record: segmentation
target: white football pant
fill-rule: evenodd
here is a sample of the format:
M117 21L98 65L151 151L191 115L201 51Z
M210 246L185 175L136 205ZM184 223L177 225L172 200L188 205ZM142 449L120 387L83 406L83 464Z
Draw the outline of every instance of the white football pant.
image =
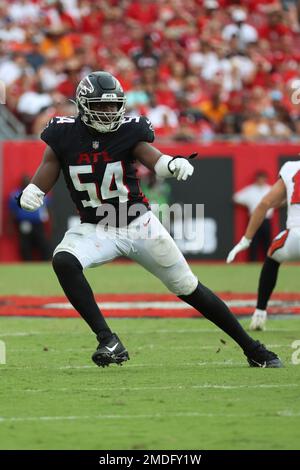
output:
M286 261L295 261L300 260L300 228L296 227L298 228L294 228L280 232L273 240L267 255L279 263Z
M105 228L99 224L83 223L68 230L60 244L56 247L54 254L64 251L72 254L78 259L83 268L94 267L111 261L121 256L129 258L137 262L147 270L160 279L168 289L177 295L189 295L195 290L198 284L198 279L192 272L183 255L170 235L153 213L148 211L130 223L127 227L117 228L111 227Z

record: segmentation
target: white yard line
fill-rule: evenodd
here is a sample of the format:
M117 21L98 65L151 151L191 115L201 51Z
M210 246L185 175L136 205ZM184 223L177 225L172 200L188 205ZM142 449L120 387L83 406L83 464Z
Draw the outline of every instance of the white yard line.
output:
M172 346L168 347L168 350L203 350L211 350L213 351L219 348L224 348L227 346L220 343L219 345L218 343L214 345L202 346L188 345L176 346ZM55 353L71 352L86 351L91 351L91 347L82 347L61 349L53 348L49 345L48 352ZM40 346L39 348L35 347L35 348L24 347L22 348L9 348L10 352L41 352L42 348ZM154 349L163 351L166 349L162 346L160 347L155 344L145 344L142 346L138 346L132 349L135 350ZM266 344L267 349L274 348L291 348L290 344Z
M198 361L200 362L185 362L176 364L177 367L198 367L210 365L223 366L234 366L247 365L246 361L241 362L227 361L210 361L204 362ZM171 367L169 363L138 363L134 364L130 363L126 363L123 367L130 368L167 368ZM70 369L92 369L96 367L95 365L85 365L77 366L70 365L66 366L54 367L53 369L63 370ZM49 367L44 367L47 368Z
M58 331L34 331L28 332L0 332L0 338L3 337L34 336L39 335L43 337L50 335L56 335L63 336L61 335L72 336L76 336L83 335L88 338L89 336L86 332ZM195 323L191 323L191 329L160 329L155 331L155 335L164 334L185 334L214 333L223 334L222 330L215 328L204 328L198 329L193 327ZM150 335L154 334L152 330L150 329L140 330L128 331L124 330L118 333L121 335L130 335L130 336L138 334L141 335ZM295 333L295 329L283 328L268 328L266 332L288 332ZM138 320L142 320L146 321L150 318L142 318L136 319L132 318L128 319L117 319L111 318L110 321L118 320L127 321ZM77 320L80 318L71 318L71 320ZM193 322L198 319L188 319ZM182 320L184 319L174 319L176 320ZM175 320L173 319L169 319L170 321ZM48 319L53 320L55 319L48 318ZM66 320L63 318L59 320Z
M284 411L279 411L278 414L279 416L284 417L298 417L300 416L300 412L299 411L295 412L294 412L290 410L282 410Z
M94 369L95 373L99 373L99 370L96 365L75 365L53 366L35 365L37 366L23 366L21 367L17 366L1 365L0 372L9 369L14 371L17 370L27 371L42 370L85 370ZM176 366L179 367L184 367L219 366L236 366L247 365L246 361L241 362L223 361L209 361L205 362L191 362L177 363ZM129 368L170 368L170 363L138 363L134 364L130 363L126 363L124 367Z
M197 385L191 385L157 386L128 387L118 387L117 391L129 391L129 392L153 390L153 391L160 390L160 391L167 390L174 390L205 389L220 389L224 390L243 389L259 389L282 388L292 388L299 387L300 389L300 384L262 384L250 385L246 384L236 385L229 385L207 384L201 384ZM52 390L46 389L26 389L14 390L22 393L48 393L52 391L59 392L70 392L70 388L56 388ZM90 388L76 388L72 391L89 392L97 392L116 391L116 388L117 387L105 387L99 386L99 388L92 387Z
M46 421L62 421L103 420L128 420L145 419L149 420L153 419L172 418L196 418L203 417L214 418L218 417L223 418L250 418L259 416L264 417L264 419L272 417L298 417L300 413L289 411L278 411L273 414L267 416L261 415L253 415L253 413L235 413L237 414L232 413L228 414L224 413L214 413L192 412L164 413L138 414L114 414L92 415L84 415L54 416L42 416L12 417L0 417L0 423L23 422Z
M26 371L47 370L88 370L93 369L96 373L100 372L96 365L75 365L53 366L35 365L37 366L21 366L23 367L15 366L1 365L0 369L0 373L5 370L9 370L13 371L18 370ZM238 362L238 361L225 360L223 361L206 361L177 363L175 367L196 367L214 366L229 367L239 367L243 366L247 367L247 360ZM170 368L170 363L137 363L135 364L129 363L124 364L124 369L131 368ZM287 364L292 364L292 362L287 362ZM174 364L171 366L174 368Z
M192 345L172 346L168 347L168 350L216 350L221 347L225 346L221 344L217 344L213 346L198 346ZM60 353L71 352L88 351L92 352L91 347L85 347L71 348L61 349L53 348L49 345L48 351L52 353ZM145 344L142 346L138 346L131 349L136 350L143 350L148 349L152 350L152 349L164 351L166 348L162 346L160 347L155 344ZM34 352L38 353L42 351L41 347L37 348L37 347L34 348L25 347L21 348L10 348L10 352ZM286 345L282 345L282 347L289 347ZM275 346L279 347L278 345Z
M45 335L45 332L38 332L32 331L34 332L30 332L26 331L28 332L9 332L5 333L1 332L0 335L0 337L21 337L26 336L41 335Z
M94 415L88 416L84 415L80 416L52 416L20 417L0 417L0 423L11 422L51 421L64 421L87 420L103 420L124 419L126 420L131 419L135 420L136 419L152 419L186 417L222 417L248 417L251 415L236 415L232 414L228 415L212 413L184 412L179 413L165 413L139 414L126 415L118 414L112 414Z

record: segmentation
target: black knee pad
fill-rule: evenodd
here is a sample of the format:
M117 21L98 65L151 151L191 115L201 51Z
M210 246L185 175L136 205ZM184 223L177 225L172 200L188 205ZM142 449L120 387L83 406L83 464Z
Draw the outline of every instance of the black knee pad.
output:
M73 255L71 253L62 251L55 254L52 261L52 265L54 270L56 274L64 274L69 273L80 270L81 271L83 269L78 259Z

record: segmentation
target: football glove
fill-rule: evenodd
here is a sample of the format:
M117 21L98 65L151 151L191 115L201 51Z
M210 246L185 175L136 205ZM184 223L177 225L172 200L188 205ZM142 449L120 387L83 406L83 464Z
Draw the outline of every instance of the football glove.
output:
M231 263L235 258L238 253L246 249L250 246L251 242L251 240L243 236L242 238L237 245L234 246L234 247L229 253L226 260L227 263Z
M35 185L31 183L30 183L17 198L19 206L23 209L27 211L34 211L38 209L43 205L45 193L42 191Z
M194 171L194 167L189 163L188 159L190 159L194 158L199 154L195 153L194 153L189 156L189 157L185 158L185 157L179 155L174 157L173 158L168 164L168 168L171 174L179 181L183 180L183 181L187 180L188 177L192 175Z

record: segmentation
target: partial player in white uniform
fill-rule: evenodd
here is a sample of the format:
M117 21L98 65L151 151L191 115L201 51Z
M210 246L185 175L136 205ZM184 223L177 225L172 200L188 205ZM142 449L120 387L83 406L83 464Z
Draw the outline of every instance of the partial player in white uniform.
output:
M248 248L253 237L264 219L265 215L270 208L277 208L287 202L287 218L286 229L278 234L274 239L268 251L268 254L263 266L260 277L258 291L257 307L252 317L250 327L251 330L264 330L267 317L267 305L276 284L280 264L284 261L293 261L300 260L300 160L285 163L282 167L279 174L280 178L273 186L269 192L261 201L256 208L251 217L247 228L245 234L240 241L230 252L227 258L227 263L231 263L239 252Z
M249 216L249 220L256 207L261 200L271 189L271 185L267 183L268 179L268 175L265 171L261 170L254 175L254 182L251 184L241 189L233 195L233 201L237 204L244 206L248 209ZM274 212L271 208L267 213L265 218L255 235L249 248L249 261L257 261L259 257L259 253L262 249L264 256L266 256L271 240L271 219Z

